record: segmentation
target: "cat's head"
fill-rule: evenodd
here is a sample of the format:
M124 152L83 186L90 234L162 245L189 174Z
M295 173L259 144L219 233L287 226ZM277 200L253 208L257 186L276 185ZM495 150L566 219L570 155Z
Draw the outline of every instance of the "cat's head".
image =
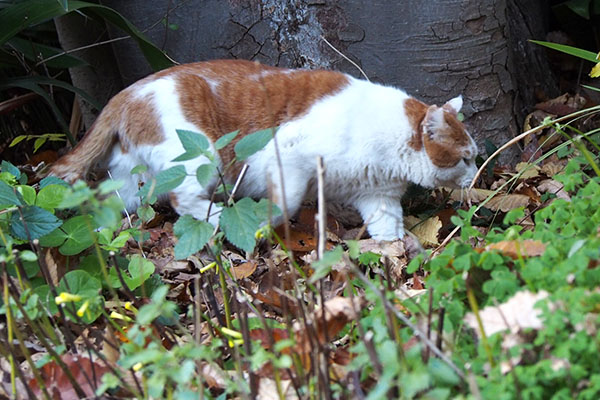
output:
M475 143L463 124L458 119L458 115L463 103L462 97L459 96L450 100L441 107L434 105L427 107L422 118L418 133L421 137L421 144L426 154L430 166L428 175L422 184L432 187L443 186L462 188L467 187L475 176L477 169L475 161L478 151Z

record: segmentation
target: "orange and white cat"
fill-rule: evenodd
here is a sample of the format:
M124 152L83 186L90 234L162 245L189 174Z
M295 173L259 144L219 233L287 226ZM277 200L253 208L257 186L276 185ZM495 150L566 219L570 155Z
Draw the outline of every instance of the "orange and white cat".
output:
M284 199L291 216L298 210L304 198L316 192L316 158L321 155L326 166L325 195L328 200L352 205L360 212L372 237L383 241L404 237L401 198L409 182L428 187L443 186L466 187L475 175L476 144L456 116L463 104L460 95L441 107L427 105L409 96L402 90L358 79L334 71L281 69L247 61L221 60L176 66L156 73L133 84L113 97L80 143L52 166L51 173L71 181L84 177L89 169L100 163L110 170L113 179L126 181L119 193L130 211L140 203L136 195L139 185L162 170L180 164L184 165L189 176L168 195L172 205L179 214L190 214L199 219L206 219L210 205L209 222L216 224L220 209L211 203L212 192L218 182L218 175L203 188L194 176L198 166L209 162L205 156L182 162L172 161L184 152L175 129L190 130L204 134L212 144L223 135L236 130L241 131L231 144L216 152L221 166L227 165L234 158L233 145L243 136L263 129L279 126L276 136L277 150L273 141L245 161L249 168L237 192L237 196L267 197L270 183L274 200L281 209ZM231 168L224 173L228 182L234 182L239 168ZM148 167L146 173L133 175L129 172L140 163ZM285 181L280 185L279 164Z

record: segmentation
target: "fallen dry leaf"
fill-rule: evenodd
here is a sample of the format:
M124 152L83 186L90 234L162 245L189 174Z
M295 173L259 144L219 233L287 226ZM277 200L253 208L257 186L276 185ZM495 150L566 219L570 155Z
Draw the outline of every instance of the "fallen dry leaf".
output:
M98 362L93 362L87 357L76 356L68 354L63 354L61 359L73 376L75 381L79 386L85 395L90 398L94 397L95 391L101 383L101 377L111 369ZM69 380L65 372L56 361L53 360L43 366L40 370L41 375L44 380L43 384L53 400L54 399L70 400L71 399L76 400L81 398ZM34 394L39 398L43 398L43 393L36 379L34 378L30 380L29 384Z
M479 313L483 326L486 335L491 335L498 332L508 330L512 333L517 333L521 330L526 328L539 329L543 327L542 320L540 319L541 311L533 307L538 301L548 297L548 293L544 291L534 293L527 291L522 291L517 293L504 303L497 306L489 306L482 309ZM473 313L468 313L465 317L465 322L481 336L476 318Z
M541 181L537 188L541 193L550 193L555 194L557 198L561 198L565 200L570 201L571 199L567 192L564 189L564 185L561 183L553 179L548 179Z
M490 244L485 247L485 251L494 250L499 250L501 253L514 259L521 257L532 257L541 256L544 252L546 248L545 244L536 240L523 240L521 241L514 240L510 241L502 241Z
M540 171L544 174L549 177L552 177L557 174L561 172L562 172L565 167L566 166L561 163L557 162L548 162L541 167Z
M404 219L405 227L409 228L411 232L415 235L424 246L437 246L439 242L438 238L439 232L442 227L442 223L439 217L434 216L423 221L413 216L406 216Z
M513 209L521 207L525 207L529 205L531 200L529 196L521 194L497 194L484 205L492 211L498 211L507 212Z
M237 279L243 279L248 277L253 274L259 264L255 261L249 261L233 267L231 269L233 276Z
M528 162L519 162L515 167L516 171L521 174L520 175L520 179L526 180L527 179L535 178L535 177L539 176L539 167L535 165L527 163Z

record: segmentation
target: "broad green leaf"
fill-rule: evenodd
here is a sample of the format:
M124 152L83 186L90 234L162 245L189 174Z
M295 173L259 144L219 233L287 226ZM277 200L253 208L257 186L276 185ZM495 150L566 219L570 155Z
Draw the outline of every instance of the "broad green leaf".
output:
M20 195L16 193L14 188L3 181L0 180L0 205L5 206L22 205L23 202Z
M112 9L101 5L80 1L68 1L69 10L65 10L59 2L51 0L25 0L0 10L0 25L2 29L0 33L0 46L24 29L66 14L73 11L77 11L102 18L128 33L137 43L147 60L155 71L173 66L174 62L152 43L133 25L129 21Z
M244 160L265 147L269 141L273 138L274 128L269 128L251 134L244 137L235 145L234 150L238 161Z
M578 57L595 63L598 61L596 57L596 53L589 51L566 45L542 41L530 40L532 42L552 49L560 51L564 53Z
M124 279L126 283L130 290L133 290L140 286L154 273L155 269L155 265L150 261L138 255L134 255L131 259L128 266L129 276L124 275Z
M77 320L73 314L86 302L89 304L86 310L80 318L86 323L92 323L102 312L103 299L100 295L101 285L100 281L83 270L75 270L68 272L64 275L56 289L58 294L64 292L80 296L81 300L70 303L66 303L64 307L66 313L72 320Z
M198 251L207 243L213 233L214 227L210 224L204 221L195 220L191 215L182 215L173 227L175 233L179 240L175 247L175 259L184 259Z
M52 210L60 205L63 199L65 194L68 190L67 187L63 186L59 184L49 184L51 185L44 186L39 192L36 199L35 204L40 207L48 210Z
M181 184L187 175L184 165L178 165L162 171L155 177L155 183L152 195L157 196L163 193L166 193L172 190ZM137 196L148 196L152 185L152 181L149 181L138 191Z
M175 130L184 148L185 153L179 156L171 161L184 161L188 160L193 159L203 154L205 154L209 147L209 142L207 138L203 135L199 133L187 130Z
M91 246L94 242L96 234L93 230L94 228L92 224L92 217L88 215L84 215L82 216L75 216L66 221L61 228L65 233L67 240L59 247L59 252L64 255L74 255L79 253Z
M341 246L337 246L332 250L324 253L322 258L311 265L314 270L313 274L310 278L310 282L313 283L317 281L327 275L331 270L332 266L341 261L343 253L343 249Z
M19 135L14 138L9 145L9 147L13 147L17 145L19 143L27 138L27 135Z
M197 180L201 186L206 187L212 180L216 173L216 167L212 164L205 164L201 165L197 168L196 175Z
M26 206L22 208L21 213L17 212L13 212L11 219L11 229L14 235L19 238L24 240L31 239L37 239L51 232L63 224L55 215L37 206Z
M214 145L216 150L219 150L225 147L238 135L239 131L240 130L236 130L236 131L231 132L221 137L216 141Z
M257 217L255 210L256 204L251 198L243 198L232 206L223 209L220 218L220 225L224 232L226 237L231 243L245 251L250 252L254 249L255 243L255 233L260 227L261 220Z
M282 215L282 212L277 205L273 203L270 200L262 198L255 207L255 212L261 223L262 222L267 222L270 216L274 218Z

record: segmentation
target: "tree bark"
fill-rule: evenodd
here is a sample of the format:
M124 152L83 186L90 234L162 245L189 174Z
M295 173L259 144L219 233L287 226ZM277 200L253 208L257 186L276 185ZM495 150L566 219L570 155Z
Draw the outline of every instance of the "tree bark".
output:
M122 81L116 65L112 48L108 45L100 45L73 52L74 55L84 60L88 65L71 68L69 72L74 86L82 89L101 104L105 103L122 88ZM68 51L93 44L108 39L106 25L101 21L96 21L76 13L71 13L55 19L56 29L63 49ZM88 103L79 99L79 103L82 111L82 116L85 127L90 127L100 110L96 110Z

